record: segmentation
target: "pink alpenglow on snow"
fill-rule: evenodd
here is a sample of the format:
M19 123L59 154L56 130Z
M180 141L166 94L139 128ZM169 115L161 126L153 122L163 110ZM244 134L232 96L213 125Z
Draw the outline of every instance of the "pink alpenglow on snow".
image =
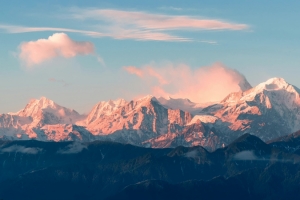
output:
M36 65L56 57L60 57L69 58L74 57L78 55L83 55L94 54L95 50L93 44L89 42L80 42L72 40L67 34L63 33L56 33L46 39L39 39L35 41L23 42L20 46L20 52L19 57L27 66L31 66Z
M237 71L229 68L219 63L217 63L211 66L192 69L188 66L183 64L175 66L173 65L169 65L161 67L149 65L139 68L131 66L129 67L123 67L126 71L139 77L143 83L143 85L148 84L152 88L149 92L156 96L179 98L187 98L195 102L201 103L219 101L226 97L229 93L243 91L250 89L251 86L243 75Z

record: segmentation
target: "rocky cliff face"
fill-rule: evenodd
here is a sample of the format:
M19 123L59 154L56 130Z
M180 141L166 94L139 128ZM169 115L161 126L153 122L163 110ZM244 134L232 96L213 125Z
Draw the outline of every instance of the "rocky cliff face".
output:
M154 148L162 148L182 146L203 146L210 150L215 150L215 148L221 146L220 139L222 136L220 132L219 132L214 128L198 120L196 123L193 123L189 125L186 125L180 132L176 133L169 132L168 134L165 134L155 138L153 138L142 143L145 147L146 146Z

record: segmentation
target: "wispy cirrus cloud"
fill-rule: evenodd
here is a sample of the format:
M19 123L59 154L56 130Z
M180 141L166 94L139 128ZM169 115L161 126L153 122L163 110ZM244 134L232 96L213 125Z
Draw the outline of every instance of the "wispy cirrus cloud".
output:
M29 67L36 65L56 57L60 57L69 58L73 57L77 55L87 55L95 53L94 46L91 42L80 42L72 40L67 34L63 33L56 33L46 39L39 39L35 41L23 42L20 46L20 51L19 58Z
M9 33L18 33L37 32L44 32L48 31L55 32L67 32L80 33L82 34L91 36L95 35L102 36L100 35L105 36L103 33L93 31L89 31L74 29L63 28L53 27L30 27L24 26L6 25L0 24L0 29L2 29Z
M171 15L161 14L139 11L128 11L112 9L79 8L78 8L74 8L67 10L63 17L73 20L84 21L84 26L81 22L81 25L87 30L69 28L49 27L35 27L17 26L4 24L0 24L0 28L10 33L40 32L43 31L66 32L80 33L92 37L110 37L116 39L128 39L146 41L168 41L185 42L196 41L211 44L215 44L218 42L207 39L199 40L179 35L178 30L182 35L185 32L194 31L217 30L232 31L240 31L249 29L248 24L235 23L224 20L216 19L210 19L196 16L180 15ZM180 8L174 8L172 9L180 10Z
M221 20L211 19L202 19L198 17L184 16L179 16L158 14L154 14L145 12L127 11L107 9L75 9L73 14L74 18L85 19L104 20L119 24L120 25L132 25L139 28L148 29L168 30L181 29L191 29L214 30L244 30L250 28L245 24L232 23Z
M96 29L97 31L84 30L53 27L28 27L24 26L6 25L0 25L0 29L4 30L9 33L16 33L39 32L61 32L59 31L66 32L77 33L96 38L105 37L110 37L116 39L129 39L140 40L147 41L145 40L162 41L191 41L191 39L182 37L175 36L167 33L151 31L152 30L128 29L123 27L119 27L115 25L108 25L102 26L97 25L97 26L93 25L90 29ZM208 43L205 41L199 41L201 42Z
M181 11L183 10L183 8L170 6L161 6L163 7L159 7L158 9L165 10Z
M192 31L215 30L226 30L237 31L249 29L249 26L245 24L233 23L223 20L211 19L204 19L199 17L180 15L173 15L155 14L146 12L128 11L109 9L84 9L74 8L70 10L72 18L89 21L87 20L92 20L97 22L94 26L97 30L118 39L152 40L167 41L193 41L194 39L176 35L176 31ZM203 40L202 42L210 43ZM217 42L213 41L211 42L215 43Z

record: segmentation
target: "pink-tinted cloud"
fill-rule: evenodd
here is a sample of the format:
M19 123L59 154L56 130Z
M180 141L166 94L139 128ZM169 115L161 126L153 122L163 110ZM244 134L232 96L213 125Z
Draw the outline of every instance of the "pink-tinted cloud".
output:
M249 26L245 24L233 23L224 20L212 19L207 19L195 16L175 15L154 14L154 13L131 11L126 11L110 9L85 9L73 8L71 11L73 18L87 21L92 20L92 22L97 24L93 26L99 31L110 37L118 39L152 40L161 41L178 41L183 42L194 41L193 38L182 37L177 35L175 31L191 31L214 30L232 30L236 31L249 29ZM217 41L203 40L198 41L210 44L215 44Z
M124 67L124 68L128 73L138 75L136 76L143 77L144 73L143 70L140 69L136 67L132 66L127 66L129 67Z
M152 77L156 78L156 79L160 84L164 85L168 83L166 79L153 69L152 67L148 66L147 66L142 69L140 69L136 67L132 66L124 67L124 69L128 72L132 74L134 74L142 78Z
M168 41L185 42L196 41L209 44L215 44L218 42L208 39L210 38L194 40L196 39L180 36L177 31L192 31L215 30L228 30L237 31L250 29L248 25L240 23L235 23L220 19L209 19L195 16L179 15L170 15L150 13L148 12L126 11L110 9L86 9L74 8L69 10L65 15L74 19L84 20L85 26L90 28L87 30L83 30L67 28L53 27L30 27L0 24L0 28L7 32L12 33L39 32L45 31L66 32L71 32L78 33L93 37L110 37L116 39L131 39L141 41ZM181 9L172 7L170 8L179 10Z
M38 64L56 57L60 57L69 58L79 55L83 55L94 54L94 45L89 42L80 42L72 40L67 34L63 33L55 33L47 39L41 39L34 41L25 42L20 45L20 51L19 58L28 66L32 66Z
M150 86L151 89L148 92L156 96L170 97L175 98L187 98L195 102L201 103L217 101L221 100L230 93L233 92L243 91L251 88L250 84L247 81L244 76L237 71L229 68L219 63L214 64L214 65L206 67L201 67L196 69L192 69L188 66L183 64L175 66L171 64L161 67L150 65L139 68L133 67L125 67L124 69L128 72L139 76L142 83L141 84Z
M150 29L158 29L162 30L171 29L193 29L216 30L244 30L250 28L245 24L231 23L223 20L209 19L203 19L198 17L184 16L177 16L158 14L154 14L143 12L126 11L109 9L76 9L75 17L83 19L90 18L98 20L103 20L103 19L117 23L120 25L133 25L137 26L141 28Z
M187 42L192 41L192 39L178 36L163 32L159 30L147 30L136 27L135 28L123 27L118 27L115 25L111 27L110 26L107 35L116 39L132 39L140 41L145 41L149 40L158 41L170 41L183 42ZM94 36L97 37L97 35Z

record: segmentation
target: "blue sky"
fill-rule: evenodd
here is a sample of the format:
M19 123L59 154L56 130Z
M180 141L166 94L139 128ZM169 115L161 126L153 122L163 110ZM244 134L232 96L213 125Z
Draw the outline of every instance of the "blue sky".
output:
M299 38L300 33L298 9L300 2L294 1L263 1L232 1L228 2L220 1L106 1L30 1L12 1L1 4L0 11L0 88L1 96L0 113L16 111L24 107L30 99L45 96L62 105L73 108L82 113L87 113L96 102L103 100L122 98L127 100L153 92L153 87L160 87L158 77L166 78L166 69L179 70L182 64L193 73L202 67L215 65L217 63L230 69L235 69L245 76L252 86L273 77L282 77L290 83L299 86L300 61ZM39 45L32 46L28 45L30 41L36 42L40 39L47 39L55 33L66 35L58 41L72 41L63 51L61 46L57 47L52 45L53 55L36 58L38 54L44 55L42 50L37 49ZM164 86L168 93L175 95L176 85L168 80ZM131 74L126 69L129 65L138 70L142 69L143 74ZM146 77L145 73L152 73L153 68L155 72L155 80ZM68 52L67 48L72 48L73 52ZM203 20L209 21L202 24ZM89 44L94 47L86 46L82 47ZM186 85L190 88L194 85Z

